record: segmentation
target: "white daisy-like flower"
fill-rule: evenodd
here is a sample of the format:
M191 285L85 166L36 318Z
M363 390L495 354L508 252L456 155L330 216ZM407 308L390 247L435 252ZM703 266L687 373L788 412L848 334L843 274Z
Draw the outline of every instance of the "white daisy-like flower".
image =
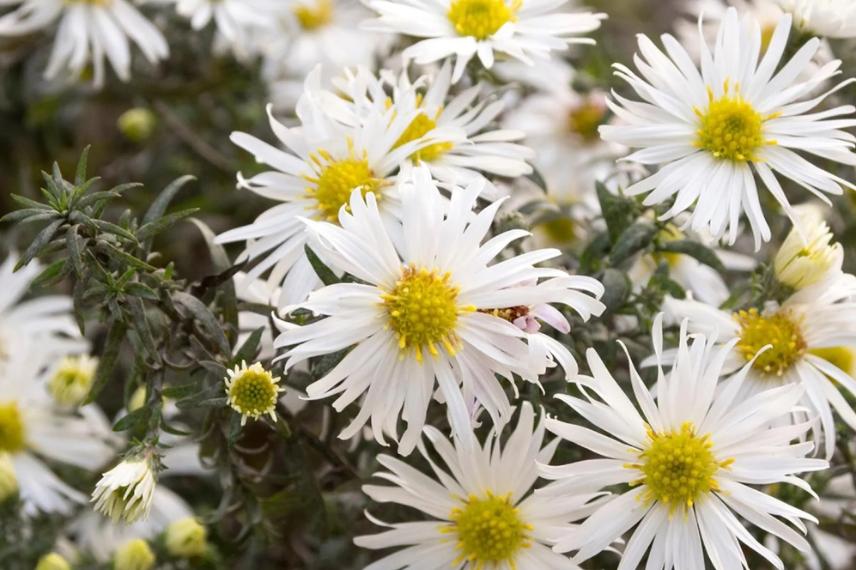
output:
M248 418L256 420L267 414L272 420L276 421L276 406L280 393L286 389L279 385L280 377L275 377L258 362L248 366L245 361L239 366L235 366L233 370L228 370L228 375L224 382L228 405L241 415L241 426L245 425Z
M321 285L304 252L308 231L301 217L335 221L341 207L347 205L353 189L360 188L364 192L372 191L381 197L385 218L398 207L396 177L400 166L414 151L433 142L431 136L396 146L397 142L416 115L416 110L409 113L379 105L357 126L349 126L334 120L324 110L325 97L320 86L320 69L316 68L306 80L306 90L296 109L301 126L288 128L275 119L268 108L272 130L289 151L281 150L246 133L234 132L231 138L234 143L255 155L257 161L274 168L248 179L239 176L239 186L281 203L263 213L252 224L225 232L216 239L220 244L246 240L246 247L237 262L259 260L238 288L247 287L262 274L269 272L268 282L272 288L280 286L279 307L303 301L307 293ZM447 140L455 138L455 133L444 133L438 128L432 135Z
M625 394L593 348L586 355L593 376L577 377L586 399L563 395L557 396L601 431L553 419L547 420L547 430L601 457L560 466L542 466L541 475L558 481L539 493L546 498L562 501L562 483L573 487L595 481L601 488L625 487L596 510L574 531L561 538L554 549L561 552L575 552L574 560L580 563L599 553L634 527L617 569L634 570L648 551L648 570L675 568L700 569L706 566L705 557L716 570L748 568L742 544L760 555L780 570L784 570L783 562L748 531L742 519L804 552L810 549L808 541L788 524L805 533L804 520L816 522L812 516L753 487L758 485L787 484L811 490L796 474L827 469L826 461L804 457L813 449L812 443L794 443L810 428L811 422L780 428L770 428L770 423L787 416L803 395L798 385L777 386L746 399L739 397L752 365L748 363L724 384L719 383L725 372L723 365L733 351L735 342L722 345L699 334L688 340L685 325L681 330L678 352L671 371L666 375L662 366L662 319L658 316L652 333L659 374L655 399L630 363L630 375L637 406Z
M856 38L856 5L850 0L776 0L784 10L794 15L794 20L797 26L806 31L830 38Z
M424 38L403 51L403 58L425 64L456 55L452 82L458 82L471 58L477 57L484 67L490 69L494 64L496 52L532 64L534 58L548 59L550 52L567 49L568 44L579 43L593 44L593 40L580 36L598 29L606 15L587 12L571 13L561 10L567 0L406 0L397 2L386 0L367 0L366 4L380 16L365 23L367 29Z
M44 268L35 260L16 272L14 268L18 258L14 254L7 257L0 267L0 374L4 363L16 354L25 352L35 346L39 346L39 352L47 363L70 353L83 352L88 349L88 344L81 334L71 315L72 298L62 295L43 296L27 300L22 300L28 292L33 281Z
M0 453L10 459L26 514L55 512L65 514L71 511L75 503L85 503L85 496L65 483L46 465L45 461L55 461L90 471L100 468L114 455L112 429L101 411L91 405L74 412L57 408L47 389L49 377L48 359L39 345L33 343L28 350L18 351L7 363L0 375Z
M462 137L456 140L442 141L421 148L410 156L412 163L426 165L435 179L442 183L466 186L487 174L513 178L530 174L533 168L526 162L536 155L531 149L516 143L524 137L523 131L508 129L491 129L490 126L505 109L505 103L479 97L484 85L473 86L450 98L451 66L447 61L434 75L425 75L411 82L407 68L398 75L385 71L377 76L364 67L353 72L346 69L344 77L333 83L347 98L330 94L329 106L340 110L337 115L345 122L357 124L378 104L386 102L400 112L417 115L396 142L396 147L429 135L438 129L462 133ZM385 86L391 90L391 98L386 93ZM495 189L491 197L499 197Z
M240 48L248 48L253 38L253 34L261 30L274 28L278 14L284 10L280 0L160 0L158 1L174 3L177 13L190 20L191 27L198 32L214 21L219 34L230 44Z
M306 359L354 347L328 374L306 388L313 400L340 394L332 406L339 411L364 395L358 415L339 437L352 438L369 419L375 438L384 444L384 433L397 439L397 421L401 416L408 425L399 443L399 451L406 454L415 446L425 422L427 408L437 386L456 430L469 430L470 411L476 402L482 404L497 426L507 421L512 409L496 375L511 380L515 375L534 383L554 362L530 356L524 331L490 311L549 302L565 304L585 318L601 312L604 306L585 292L597 289L590 277L570 277L563 270L534 266L559 255L557 250L536 250L492 263L507 245L529 234L521 230L508 231L482 243L500 204L496 202L474 215L472 209L481 188L456 189L448 202L440 194L426 169L416 168L412 183L402 184L402 225L391 231L384 226L375 195L353 192L349 210L340 210L340 225L308 221L333 269L349 273L362 282L334 284L315 291L301 307L326 318L304 326L283 323L276 347L291 347L284 355L287 369ZM543 280L560 279L561 291L522 285Z
M852 300L856 292L856 277L842 273L839 279L822 281L802 289L779 305L772 303L762 309L754 308L733 312L723 311L694 300L666 299L665 309L676 318L688 318L691 330L716 335L720 343L736 344L736 349L725 362L726 369L732 371L752 361L743 389L747 397L770 386L795 384L804 387L803 406L819 417L822 434L815 432L815 441L824 440L826 457L830 457L834 451L835 433L833 410L852 428L856 430L856 413L841 393L842 388L856 397L856 382L845 363L852 358L852 348L856 346L856 304ZM755 358L756 352L769 348ZM804 414L794 414L798 420Z
M94 504L94 509L117 522L121 520L130 523L146 519L149 515L157 483L157 476L152 466L151 459L146 455L127 458L108 471L104 473L93 491L91 500Z
M782 16L763 55L761 47L762 34L758 22L748 16L738 19L737 11L731 7L722 21L713 54L702 37L701 70L697 69L684 48L670 35L662 36L666 54L644 35L639 38L640 57L636 58L641 77L623 65L616 65L617 74L630 84L643 101L632 101L617 95L610 106L625 124L601 126L602 138L640 149L626 160L661 166L657 173L627 188L628 194L647 194L643 203L650 206L675 198L664 219L692 209L691 226L696 231L707 229L714 238L728 233L731 244L737 239L741 212L747 214L757 247L771 235L759 201L757 176L792 219L796 218L775 172L829 202L825 194L841 194L843 187L854 188L853 184L811 163L803 153L843 164L856 164L856 153L851 151L856 138L841 129L856 126L856 119L842 117L853 114L854 106L846 105L814 113L809 112L845 82L814 98L805 99L814 89L839 73L840 61L829 62L808 78L798 79L818 49L821 41L812 38L784 65L780 64L792 23L789 16Z
M780 247L774 259L774 268L776 277L780 282L796 289L801 289L827 279L837 279L841 277L844 254L841 244L833 242L834 237L824 219L822 213L815 204L797 206L799 222L790 232Z
M64 68L77 79L88 64L92 63L95 86L103 85L105 74L105 57L121 81L130 80L131 60L131 43L135 44L150 63L155 64L168 56L169 50L166 40L159 30L137 10L134 5L126 0L5 0L3 6L17 6L12 11L0 16L0 36L12 36L29 34L52 26L54 22L59 21L52 51L45 72L46 78L56 78Z
M471 431L459 434L452 442L430 425L424 430L433 450L443 463L435 461L426 446L420 444L420 451L430 464L434 477L419 472L400 460L386 455L379 456L378 461L387 470L376 474L395 486L365 485L362 490L374 501L395 503L417 509L429 516L432 520L391 524L369 517L373 522L390 529L380 534L356 537L355 544L372 549L403 548L367 566L365 570L515 570L578 570L578 566L565 556L557 554L550 549L556 538L573 529L572 522L585 516L593 508L591 502L598 499L598 494L583 491L558 503L531 493L538 477L536 464L546 462L553 456L557 441L543 446L545 432L543 418L536 425L533 409L528 402L522 405L517 425L503 446L498 439L502 431L493 431L482 446Z

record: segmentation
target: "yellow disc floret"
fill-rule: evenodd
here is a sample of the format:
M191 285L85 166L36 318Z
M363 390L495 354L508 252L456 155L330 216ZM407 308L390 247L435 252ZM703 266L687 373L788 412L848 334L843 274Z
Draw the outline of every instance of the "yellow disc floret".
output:
M293 8L293 12L302 29L310 31L316 30L324 26L330 22L332 18L333 12L332 0L310 0L300 3Z
M0 452L9 453L15 453L23 450L26 446L26 437L24 424L21 412L16 402L0 403Z
M241 422L243 426L248 418L259 419L262 415L269 414L272 419L276 419L275 410L279 392L285 390L278 385L280 378L274 376L258 362L248 367L245 362L229 371L226 380L226 390L228 403L234 410L242 415Z
M436 128L436 121L424 113L419 113L402 133L393 146L394 149L416 140L424 136ZM452 143L446 142L438 142L419 149L411 154L410 158L415 161L423 161L430 162L436 160L453 148Z
M587 101L571 109L568 115L568 129L588 143L599 141L600 139L598 128L603 121L606 112L606 108L591 101Z
M348 204L353 190L359 189L363 195L369 192L373 192L378 195L384 181L376 177L364 152L362 157L355 156L350 140L348 157L343 159L336 159L328 151L321 149L310 157L319 169L317 176L312 177L308 176L303 177L313 185L306 190L307 195L315 200L317 209L321 218L333 222L337 221L339 212L342 207L349 208Z
M473 307L458 307L459 288L451 283L451 275L447 273L442 274L434 270L406 267L393 288L382 296L382 301L388 317L388 325L397 336L400 349L404 351L412 349L418 362L422 360L424 350L435 356L439 353L436 345L442 345L450 353L455 353L457 341L455 331L459 314L472 311Z
M765 374L780 376L798 361L805 354L807 346L802 334L798 321L787 311L781 311L768 315L762 314L755 308L745 311L740 311L733 316L740 326L740 340L736 348L748 362L763 348L770 345L768 349L759 355L754 364L755 369Z
M776 144L771 140L765 140L763 130L765 118L747 101L740 96L739 92L731 94L726 81L725 94L716 99L709 90L709 103L705 110L695 109L699 120L697 133L696 146L709 152L717 159L741 162L757 160L757 151L766 144Z
M480 40L487 39L498 31L503 25L515 19L515 11L520 5L520 0L516 0L510 5L506 4L505 0L452 0L447 15L455 30L460 36L471 36Z
M528 534L533 528L523 520L519 511L511 502L511 494L498 496L488 492L485 497L470 496L463 505L452 510L450 517L453 526L444 528L444 532L457 536L457 548L460 552L456 565L466 560L471 564L467 567L479 570L504 563L512 568L517 568L515 560L520 550L532 546Z
M727 468L732 461L717 461L712 451L712 443L708 435L702 436L697 435L692 422L685 422L679 430L657 433L649 428L648 433L649 444L646 449L639 454L639 463L625 466L641 471L642 477L633 484L645 484L643 499L649 502L659 502L667 506L670 512L680 509L692 507L698 500L708 493L719 490L715 475L720 468Z

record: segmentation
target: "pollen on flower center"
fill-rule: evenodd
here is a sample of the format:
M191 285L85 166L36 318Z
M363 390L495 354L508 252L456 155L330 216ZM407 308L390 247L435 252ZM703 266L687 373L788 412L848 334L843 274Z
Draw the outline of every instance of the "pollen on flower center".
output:
M332 0L310 0L307 2L302 2L293 8L293 12L299 23L302 28L309 31L316 30L331 22L333 9Z
M226 380L226 391L229 405L236 411L242 415L241 424L245 423L248 417L256 419L267 413L274 419L278 393L284 390L278 385L280 378L275 377L258 362L248 367L245 362L240 365L228 371L229 376Z
M444 532L453 533L457 538L457 548L460 552L456 565L465 560L470 561L473 567L480 569L505 562L512 568L516 567L515 558L520 550L532 546L528 534L533 528L523 520L518 509L512 504L510 495L498 496L489 492L485 497L470 496L462 507L455 507L449 516L453 526L444 528Z
M605 114L605 107L589 101L575 107L568 113L568 130L582 138L584 142L590 143L600 140L598 128L603 121Z
M416 140L427 134L436 128L436 121L425 114L420 112L411 122L403 132L393 146L394 149ZM410 158L415 161L421 160L428 162L436 160L453 148L452 143L446 142L439 142L427 146L416 151L411 154Z
M388 325L397 336L400 349L404 351L412 348L418 361L422 360L424 349L433 355L438 355L437 344L441 345L450 353L455 353L457 341L455 331L459 313L474 310L469 307L459 307L457 303L459 288L451 283L450 273L441 274L434 270L407 267L391 291L381 297L388 316Z
M517 0L510 6L506 4L505 0L452 0L447 15L455 30L460 36L471 36L482 41L495 34L504 24L515 19L515 9L521 2Z
M696 146L709 152L717 159L742 162L757 160L756 151L766 144L774 144L774 141L765 141L763 131L764 117L755 110L753 106L738 94L731 96L726 85L726 93L716 100L710 91L708 109L695 111L699 119Z
M748 362L765 346L771 345L766 351L759 355L754 364L754 368L764 373L780 376L798 361L805 354L807 346L798 323L787 311L781 311L771 315L764 315L754 308L747 311L740 311L733 316L740 326L740 341L737 345L737 349Z
M347 159L336 160L326 150L320 150L310 158L320 169L320 173L315 177L303 177L315 186L307 189L307 195L316 200L316 208L323 219L335 222L342 206L348 207L348 203L353 190L359 188L364 196L367 192L373 192L380 197L379 192L384 180L375 177L366 157L355 157L351 148Z
M14 453L23 450L26 446L26 439L24 425L20 410L16 402L7 402L5 403L0 403L0 452L5 453Z
M648 433L649 445L639 456L640 463L625 466L642 472L642 477L633 484L645 484L644 499L650 502L659 502L668 507L670 512L683 508L689 508L707 493L718 490L718 485L714 476L720 468L726 468L731 464L731 460L718 462L711 449L712 443L708 435L702 436L697 435L692 422L685 422L679 430L656 434L650 427Z

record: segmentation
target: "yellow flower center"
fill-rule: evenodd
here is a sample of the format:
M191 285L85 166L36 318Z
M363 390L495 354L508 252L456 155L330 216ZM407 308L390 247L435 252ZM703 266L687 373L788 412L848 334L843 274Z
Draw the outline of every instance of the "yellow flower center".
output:
M459 288L451 283L450 273L441 274L434 270L406 267L391 291L382 295L382 302L387 313L389 326L397 336L399 347L402 351L413 349L417 360L421 362L424 349L434 356L438 355L437 344L441 345L451 354L455 353L458 341L455 331L459 314L472 311L474 307L459 307L457 303Z
M463 505L452 510L450 517L453 526L444 529L444 532L454 533L457 537L457 549L461 552L454 564L458 565L465 560L471 562L469 567L480 569L504 563L516 569L515 558L520 550L531 546L528 534L533 528L522 520L519 510L512 504L510 494L499 497L489 492L484 498L470 496Z
M227 384L227 394L230 406L245 417L257 418L263 415L272 413L275 409L279 393L278 378L274 378L270 372L263 368L260 364L256 363L252 366L237 370Z
M447 15L455 30L460 36L471 36L481 40L486 39L494 34L506 23L515 19L515 11L522 4L522 0L514 0L511 6L507 5L505 0L452 0Z
M437 127L435 120L429 117L424 113L419 113L402 133L393 146L394 149L416 140L424 136ZM410 158L415 161L420 161L431 162L439 158L453 148L453 144L448 142L439 142L427 146L416 151L411 154Z
M780 376L798 361L805 354L807 346L799 326L788 312L781 311L771 315L762 315L754 308L747 311L740 311L733 316L740 326L740 341L737 345L737 349L748 362L765 346L772 345L766 351L759 355L754 364L754 368L762 373Z
M775 141L764 139L763 129L764 117L754 109L752 105L741 97L738 90L732 95L726 82L724 95L717 99L714 98L713 92L709 90L709 102L706 110L695 109L699 122L697 133L696 146L709 152L717 159L741 162L757 160L757 150L766 144L775 144ZM765 118L773 118L773 115Z
M306 190L308 196L316 200L316 207L322 219L334 222L338 220L339 211L344 206L349 209L348 202L354 189L359 189L364 196L369 192L374 192L379 199L379 192L383 184L383 179L376 178L365 156L359 158L354 156L352 147L349 152L349 157L341 160L336 160L326 150L320 150L310 158L320 169L320 173L315 177L303 177L314 186Z
M605 114L605 108L592 102L586 102L577 106L571 110L568 116L568 129L573 133L577 134L587 143L594 142L600 140L598 129L602 122Z
M303 2L297 5L293 10L294 14L302 28L309 31L316 30L324 26L330 22L332 18L333 10L332 0L316 0L313 2Z
M5 453L15 453L23 450L26 446L25 428L19 407L16 402L8 402L4 403L0 403L0 452Z
M643 499L649 502L659 502L668 507L670 512L684 508L689 508L706 494L719 489L715 475L720 468L727 468L734 460L717 461L711 449L712 445L709 435L701 436L697 435L692 422L685 422L679 430L659 434L648 428L649 446L639 454L640 463L625 465L628 468L641 470L642 477L632 484L645 484Z
M573 242L577 237L577 229L574 220L566 216L560 216L538 224L537 228L551 243L558 244L567 244Z
M846 373L852 375L856 372L853 365L856 364L856 355L853 348L842 346L840 347L818 348L809 350L808 352L825 360L826 360Z

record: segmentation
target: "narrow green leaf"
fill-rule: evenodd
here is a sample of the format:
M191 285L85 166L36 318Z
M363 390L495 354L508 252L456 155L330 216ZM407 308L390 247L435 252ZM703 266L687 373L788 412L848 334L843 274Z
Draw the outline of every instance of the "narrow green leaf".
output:
M628 259L635 254L650 245L657 231L655 227L648 223L637 223L628 227L622 232L614 243L610 256L610 261L612 265L617 265Z
M138 229L136 233L136 237L138 241L143 242L153 237L179 221L192 215L199 211L199 208L192 208L173 213L167 215L156 219L151 222L145 224Z
M684 254L689 256L723 274L726 270L720 259L713 250L696 241L686 239L666 242L659 246L658 251L665 252Z
M46 204L15 194L10 194L10 198L15 202L22 206L37 209L47 210L51 210L52 208Z
M15 267L16 271L28 264L53 238L60 227L65 221L60 219L52 222L47 226L41 230L27 248L18 261Z
M337 283L341 281L332 270L327 267L307 244L305 247L305 253L316 274L325 285L329 285Z
M91 145L87 145L82 152L76 168L75 179L75 186L82 186L86 181L86 175L88 163L88 159L91 148Z
M228 356L230 353L230 347L221 325L215 316L204 303L195 297L185 292L176 292L171 296L175 303L186 308L190 313L199 326L199 331L204 334L211 344L216 346L222 356Z
M189 182L195 180L194 176L187 175L179 178L168 185L158 196L151 205L143 218L144 225L154 221L162 216L177 193Z
M92 387L84 403L90 403L94 401L109 381L114 371L114 367L116 363L126 332L127 326L124 322L113 319L110 324L104 348L100 357Z
M113 431L117 432L133 430L146 424L149 420L153 410L149 407L144 405L140 408L121 417L113 426Z
M254 362L258 353L261 339L266 327L262 327L253 331L237 351L233 360L234 365L242 362L246 362L250 363Z
M610 268L605 270L602 280L605 290L601 300L606 307L606 313L612 313L621 308L627 300L633 287L629 278L624 272Z
M607 226L611 242L614 244L622 232L632 223L636 216L636 203L631 199L612 193L603 183L599 182L596 185L596 190L602 213Z
M157 268L136 257L117 248L108 242L99 239L95 248L110 256L127 264L142 270L154 272Z
M32 287L39 287L55 283L65 275L66 265L66 259L61 259L52 263L40 272L38 276L34 279L30 285Z
M156 291L140 282L129 282L124 287L124 292L129 295L152 301L157 301L159 297Z
M137 239L135 235L126 229L107 221L98 219L91 219L91 223L98 229L103 232L119 236L129 240L132 242L137 243Z
M40 208L24 208L9 213L0 218L0 223L7 222L15 222L24 223L49 219L58 215L53 211Z

